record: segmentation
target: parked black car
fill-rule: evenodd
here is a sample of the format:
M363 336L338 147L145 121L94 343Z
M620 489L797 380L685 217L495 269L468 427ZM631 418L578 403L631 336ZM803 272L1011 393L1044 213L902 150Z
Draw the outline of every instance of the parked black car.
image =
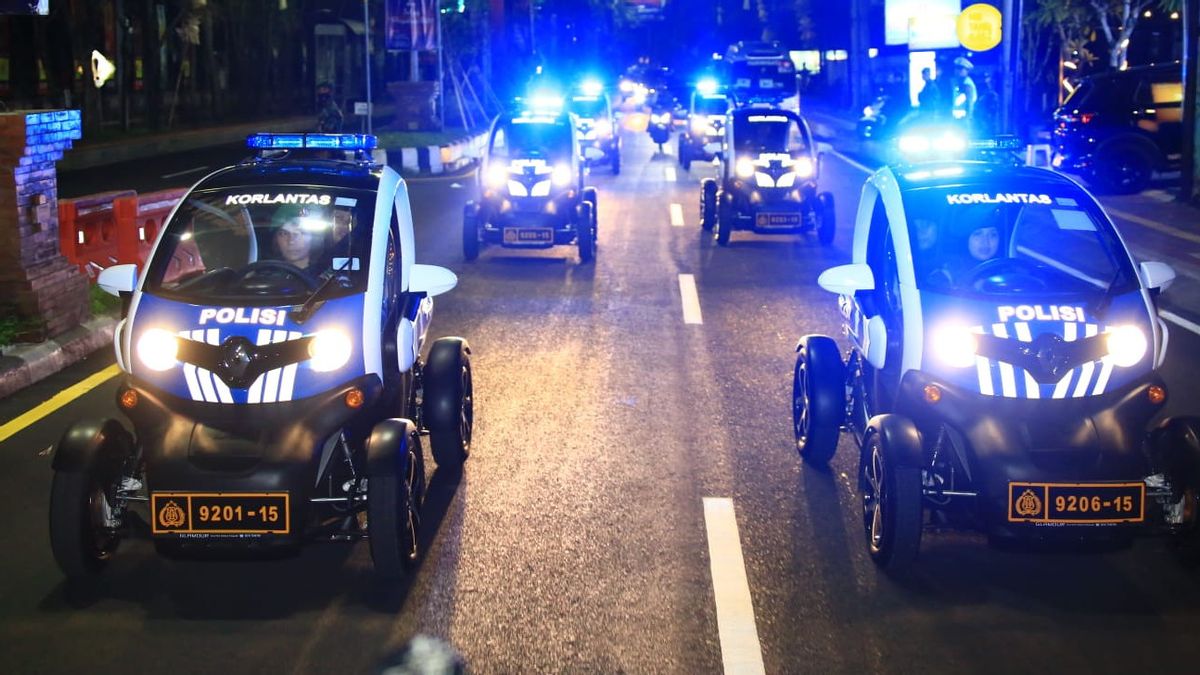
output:
M1147 186L1154 172L1178 168L1181 157L1182 137L1182 68L1180 62L1173 62L1087 77L1054 114L1054 168L1080 172L1091 186L1110 192L1130 193L1140 191Z

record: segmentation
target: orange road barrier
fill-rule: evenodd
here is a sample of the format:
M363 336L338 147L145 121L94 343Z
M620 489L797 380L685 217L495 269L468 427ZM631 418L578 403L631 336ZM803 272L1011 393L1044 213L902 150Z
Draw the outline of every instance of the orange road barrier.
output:
M111 192L59 201L60 244L63 255L93 280L102 269L115 265L130 263L143 264L168 216L187 190L180 188L139 195L132 191Z

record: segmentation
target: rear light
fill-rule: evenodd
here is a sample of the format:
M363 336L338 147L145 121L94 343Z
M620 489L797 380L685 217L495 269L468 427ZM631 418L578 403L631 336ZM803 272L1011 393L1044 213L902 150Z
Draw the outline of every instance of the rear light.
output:
M1070 113L1061 114L1059 117L1060 122L1065 124L1072 123L1089 124L1098 117L1097 113L1092 112L1078 114Z
M1084 113L1080 115L1079 119L1082 124L1089 124L1097 117L1097 113Z

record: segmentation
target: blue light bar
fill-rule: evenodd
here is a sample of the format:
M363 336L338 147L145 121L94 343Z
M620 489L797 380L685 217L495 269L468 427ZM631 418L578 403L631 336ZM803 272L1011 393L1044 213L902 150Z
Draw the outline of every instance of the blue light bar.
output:
M374 135L354 134L331 134L299 133L287 134L259 133L247 136L247 147L254 149L315 149L352 150L374 150L377 146L377 139Z
M1020 150L1024 148L1024 145L1020 138L1010 135L1006 135L985 139L973 140L968 143L968 147L975 150Z
M712 78L704 78L697 83L696 90L703 95L711 95L716 93L718 89L718 82Z

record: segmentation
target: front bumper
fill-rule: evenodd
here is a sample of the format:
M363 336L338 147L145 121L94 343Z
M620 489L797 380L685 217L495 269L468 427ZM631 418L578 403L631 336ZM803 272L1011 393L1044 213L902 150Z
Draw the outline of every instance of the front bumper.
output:
M961 446L951 443L975 497L976 512L988 534L1002 538L1104 538L1117 532L1143 529L1159 520L1156 502L1148 496L1145 502L1145 522L1130 524L1077 524L1014 522L1010 509L1010 483L1142 483L1154 472L1144 448L1149 423L1163 408L1148 397L1150 386L1164 386L1156 372L1122 389L1099 396L1048 400L990 397L951 386L928 374L912 370L902 379L896 411L914 420L924 437L927 454L943 426L961 439ZM941 395L937 403L927 403L925 389L936 385Z
M312 523L311 503L320 468L321 451L328 439L342 429L350 437L364 437L379 414L377 407L383 398L383 385L375 375L364 375L318 396L282 403L242 405L197 402L178 398L131 377L126 386L138 392L138 405L125 413L132 422L145 464L145 476L152 503L156 493L254 494L286 492L290 514L282 533L188 533L184 524L178 532L168 523L153 527L155 539L185 546L256 548L291 547L301 542ZM364 394L364 405L355 409L345 405L345 394L356 387Z
M573 189L546 197L486 196L481 205L481 234L486 243L512 248L528 248L537 249L573 243L577 235L576 220L576 207L579 201L579 192ZM524 237L525 233L539 235L536 239Z
M816 202L816 187L814 183L799 183L789 188L760 188L755 186L752 181L735 181L727 189L733 200L734 230L746 230L764 234L789 234L809 231L815 226L811 216Z

